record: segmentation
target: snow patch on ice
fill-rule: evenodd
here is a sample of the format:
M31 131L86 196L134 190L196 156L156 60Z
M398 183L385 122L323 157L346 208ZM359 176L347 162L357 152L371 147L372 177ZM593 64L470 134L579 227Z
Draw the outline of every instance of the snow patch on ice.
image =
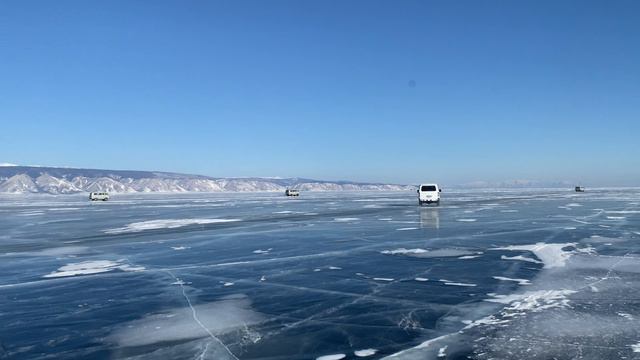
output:
M148 315L143 318L126 323L112 334L105 339L109 342L113 342L122 347L129 347L182 341L192 339L205 338L243 328L256 324L263 320L263 316L253 311L250 307L250 302L245 296L233 296L220 301L167 310L160 313Z
M475 287L478 285L476 284L469 283L451 282L443 281L444 285L453 286L470 287Z
M564 267L569 257L576 252L572 251L565 251L564 248L571 247L575 248L577 243L553 243L549 244L542 242L529 245L512 245L504 247L494 248L489 250L529 251L532 252L544 263L544 268L551 268Z
M374 355L377 353L377 350L372 348L368 348L370 349L366 349L358 350L354 351L354 355L358 357L366 357Z
M420 344L414 347L404 350L400 351L389 356L383 359L393 359L398 358L402 359L406 358L411 359L421 359L425 358L423 353L418 350L426 349L435 344L443 340L444 340L453 335L454 334L447 334L438 337L427 340Z
M123 227L105 230L104 232L110 234L126 233L167 228L177 228L192 225L198 225L220 223L224 223L241 221L241 219L229 219L207 218L194 218L192 219L163 219L137 222L131 223Z
M633 319L634 321L634 316L628 313L622 312L618 312L617 315L632 321Z
M437 355L439 357L446 357L446 350L448 347L448 345L444 345L446 346L440 348Z
M443 249L429 250L418 248L409 249L403 248L399 248L392 250L385 250L381 251L381 254L390 255L401 255L413 257L425 258L448 257L455 257L471 255L478 256L483 252L477 252L461 249Z
M81 275L88 275L108 272L116 270L125 271L138 271L145 270L145 267L134 266L124 263L107 260L96 260L92 261L87 261L76 263L67 264L48 274L43 276L45 278L53 278L74 276Z
M420 254L423 254L428 252L428 250L419 248L410 249L402 248L397 248L399 249L389 250L385 250L381 251L382 254L395 255Z
M321 356L316 358L316 360L340 360L345 358L347 356L344 354L333 354L331 355L327 355Z
M501 259L506 260L512 260L529 262L533 263L542 264L542 262L528 257L525 257L521 255L513 256L510 257L508 256L503 255L502 254Z
M526 279L508 278L509 277L497 276L493 276L494 279L502 281L507 281L518 282L519 285L530 285L530 281Z
M269 248L265 250L259 249L253 251L254 254L269 254L270 252L273 248Z
M334 218L334 221L337 222L349 222L356 221L360 220L360 218L352 217L341 217L339 218Z
M503 311L512 312L520 312L527 311L538 312L549 308L564 307L568 306L569 301L566 296L576 293L577 291L565 289L563 290L544 290L530 291L507 295L494 295L494 298L485 299L485 301L511 305L504 308Z

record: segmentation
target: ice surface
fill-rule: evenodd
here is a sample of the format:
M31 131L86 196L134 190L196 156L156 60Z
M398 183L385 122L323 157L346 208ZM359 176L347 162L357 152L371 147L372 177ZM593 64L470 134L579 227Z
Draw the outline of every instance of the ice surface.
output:
M439 207L418 207L414 193L307 193L294 201L276 193L230 194L180 194L118 195L104 203L89 203L84 196L0 196L0 359L80 358L95 359L315 359L324 356L406 359L613 359L638 357L640 326L640 189L595 189L577 196L571 189L545 190L447 190Z

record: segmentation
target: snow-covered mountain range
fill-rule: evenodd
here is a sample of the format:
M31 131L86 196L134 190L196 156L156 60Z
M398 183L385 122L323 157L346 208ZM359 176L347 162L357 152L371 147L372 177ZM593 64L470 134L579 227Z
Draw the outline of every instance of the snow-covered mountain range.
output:
M405 185L369 183L362 183L346 181L328 181L297 178L217 178L204 176L162 172L86 169L50 167L20 166L0 166L0 193L34 193L67 194L83 192L104 191L116 193L153 192L187 192L262 191L283 191L288 188L294 188L303 191L377 190L411 190L413 186Z

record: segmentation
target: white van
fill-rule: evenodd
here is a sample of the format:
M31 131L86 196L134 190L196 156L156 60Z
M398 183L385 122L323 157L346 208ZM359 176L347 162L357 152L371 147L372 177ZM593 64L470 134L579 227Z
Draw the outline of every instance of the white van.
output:
M89 200L94 201L105 201L109 200L109 194L106 192L91 192L89 196Z
M418 194L419 205L426 204L434 203L439 204L440 200L440 196L441 188L436 184L421 184L418 188L417 192Z

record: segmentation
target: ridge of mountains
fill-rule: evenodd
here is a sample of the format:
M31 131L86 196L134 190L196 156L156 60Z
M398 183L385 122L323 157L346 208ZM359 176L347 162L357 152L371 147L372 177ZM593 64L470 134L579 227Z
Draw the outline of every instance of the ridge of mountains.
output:
M167 172L120 170L90 169L29 166L0 166L0 193L26 194L30 193L65 194L85 192L102 192L125 193L148 192L220 192L283 191L288 188L294 188L303 191L340 191L344 190L357 191L367 190L378 191L411 190L413 186L407 185L318 180L301 178L271 178L263 177L223 178Z

